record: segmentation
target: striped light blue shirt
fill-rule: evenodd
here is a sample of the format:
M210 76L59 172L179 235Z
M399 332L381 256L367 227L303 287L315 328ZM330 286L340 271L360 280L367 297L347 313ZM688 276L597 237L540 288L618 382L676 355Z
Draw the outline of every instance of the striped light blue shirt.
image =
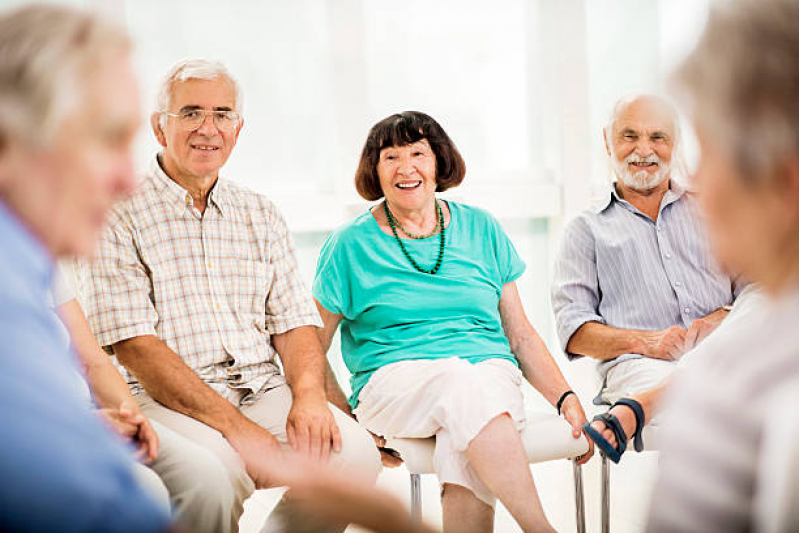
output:
M730 277L723 273L711 254L695 198L672 180L670 188L663 197L656 223L618 195L614 187L597 209L584 212L566 225L562 246L555 263L552 299L559 337L564 351L571 336L586 322L596 322L624 329L658 330L678 325L688 328L694 320L732 303L739 289ZM609 368L621 361L642 356L638 354L624 354L619 357L599 364L598 370L604 376ZM566 354L572 359L580 356L576 354Z

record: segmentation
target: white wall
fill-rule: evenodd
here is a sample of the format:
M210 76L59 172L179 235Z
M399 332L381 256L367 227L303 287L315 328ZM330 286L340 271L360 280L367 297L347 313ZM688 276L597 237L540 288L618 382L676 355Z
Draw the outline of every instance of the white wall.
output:
M393 0L228 0L61 0L65 3L99 9L125 22L136 42L136 62L146 111L154 110L157 86L166 69L185 57L208 57L224 61L243 85L245 127L224 174L272 197L284 211L297 238L303 272L310 283L319 245L333 228L367 207L353 191L352 178L369 127L390 113L410 109L423 110L439 120L462 151L469 169L464 185L447 196L488 208L501 219L529 266L519 285L529 314L546 337L553 340L548 295L549 265L564 221L583 209L604 183L606 171L601 130L613 101L623 94L642 91L663 92L667 73L694 43L705 19L709 0L408 0L400 3ZM158 146L145 127L137 140L137 162L146 168ZM27 3L20 0L0 0L4 8Z

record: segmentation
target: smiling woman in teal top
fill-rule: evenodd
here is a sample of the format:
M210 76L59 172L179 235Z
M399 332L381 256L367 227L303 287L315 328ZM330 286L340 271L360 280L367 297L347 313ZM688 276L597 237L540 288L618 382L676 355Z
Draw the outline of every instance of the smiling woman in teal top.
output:
M577 439L586 420L578 399L571 391L539 335L525 316L515 283L526 267L497 221L483 209L437 199L434 193L458 185L463 179L466 167L454 144L436 121L424 113L410 112L389 116L372 128L364 147L356 179L357 190L366 200L385 200L336 231L323 245L312 290L325 325L324 340L327 349L340 323L343 360L352 374L349 404L359 421L375 434L394 437L437 437L436 468L443 486L444 515L471 512L483 517L480 525L493 518L492 494L497 494L523 529L550 527L539 504L518 431L522 426L520 382L512 378L520 372L553 406L559 404L560 411L573 428ZM336 386L328 387L330 400L346 409L346 401ZM490 443L494 453L485 454L480 443ZM462 522L453 528L464 531Z

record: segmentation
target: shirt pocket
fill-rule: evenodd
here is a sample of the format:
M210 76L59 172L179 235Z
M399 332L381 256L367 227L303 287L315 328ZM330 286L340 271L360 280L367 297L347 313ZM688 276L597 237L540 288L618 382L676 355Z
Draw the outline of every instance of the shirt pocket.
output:
M235 260L234 283L235 288L234 301L236 308L235 310L240 320L245 327L255 326L261 331L265 331L266 302L272 284L274 273L273 266L266 262L257 260L240 258Z

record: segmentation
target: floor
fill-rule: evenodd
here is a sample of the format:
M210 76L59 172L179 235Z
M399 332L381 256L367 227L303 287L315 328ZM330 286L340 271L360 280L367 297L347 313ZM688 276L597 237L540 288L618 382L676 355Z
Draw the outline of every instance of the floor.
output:
M611 465L611 530L615 533L636 533L644 530L647 511L657 470L657 452L647 452L640 454L628 450L619 465ZM576 531L572 466L568 461L562 460L530 466L546 513L554 527L561 532ZM601 462L597 453L583 469L587 531L593 533L600 531L600 496ZM562 365L563 371L592 417L603 409L589 404L597 389L597 378L591 362L582 361ZM245 513L240 522L241 533L257 533L265 518L282 494L282 489L257 491L245 504ZM438 484L433 475L422 476L423 518L430 524L440 527L441 519ZM397 495L408 505L410 501L408 472L404 467L390 470L385 468L378 481L380 487ZM502 506L498 504L494 530L498 533L517 532L521 530ZM525 390L528 409L552 410L533 390ZM350 527L348 533L362 532L360 528Z

